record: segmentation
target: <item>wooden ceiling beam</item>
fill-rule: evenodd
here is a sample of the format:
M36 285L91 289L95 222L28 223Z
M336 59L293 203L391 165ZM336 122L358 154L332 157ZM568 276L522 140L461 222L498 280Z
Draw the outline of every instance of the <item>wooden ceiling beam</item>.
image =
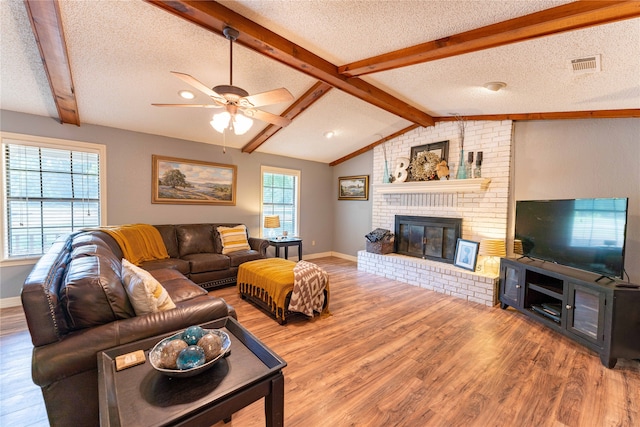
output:
M305 49L216 2L178 0L174 1L146 0L151 4L200 26L208 30L222 35L223 28L229 26L241 32L236 42L246 47L350 94L362 100L414 123L424 126L430 126L434 124L433 118L426 113L366 82L357 78L350 78L339 73L337 66Z
M315 84L289 107L283 112L281 116L292 120L325 95L328 91L332 89L332 86L322 81L319 81ZM258 148L283 128L274 124L270 124L248 143L242 148L242 152L247 153L251 153Z
M61 123L80 125L80 121L75 92L67 50L60 14L59 3L55 0L25 0L25 5L43 64L50 86L59 117Z
M618 110L601 110L587 111L553 112L526 113L516 114L477 115L467 116L462 116L465 120L484 121L497 121L508 120L519 121L542 120L559 120L582 119L626 118L640 118L640 109L622 109ZM381 144L397 137L418 127L416 124L411 126L377 141L350 154L332 162L328 165L334 166L368 151ZM446 116L441 117L434 117L436 122L458 121L460 117Z
M377 141L366 146L348 155L329 163L330 166L334 166L344 162L359 155L364 153L385 142L395 138L419 127L419 125L414 124L410 126L394 133Z
M477 115L463 116L464 120L491 121L497 121L508 120L519 121L542 120L558 120L581 119L625 118L640 118L640 109L620 109L618 110L604 110L582 111L558 112L546 112L530 113L508 114L482 115ZM456 121L456 117L447 116L445 117L434 117L436 122L449 121Z
M349 77L354 77L408 66L505 45L551 35L605 24L640 16L640 1L578 1L524 16L447 37L350 63L339 67L339 73Z

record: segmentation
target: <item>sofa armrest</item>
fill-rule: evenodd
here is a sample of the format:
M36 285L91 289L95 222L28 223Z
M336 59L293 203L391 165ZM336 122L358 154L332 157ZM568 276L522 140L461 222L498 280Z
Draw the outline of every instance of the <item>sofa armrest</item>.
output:
M248 240L251 249L258 251L261 255L261 256L266 257L266 251L269 246L269 244L268 240L259 238L249 237Z
M120 345L130 343L142 339L168 333L228 316L229 312L225 299L203 295L178 304L176 309L115 321L107 324L74 332L66 335L59 341L43 346L34 348L32 363L32 376L34 383L42 387L71 376L87 371L97 369L97 353Z

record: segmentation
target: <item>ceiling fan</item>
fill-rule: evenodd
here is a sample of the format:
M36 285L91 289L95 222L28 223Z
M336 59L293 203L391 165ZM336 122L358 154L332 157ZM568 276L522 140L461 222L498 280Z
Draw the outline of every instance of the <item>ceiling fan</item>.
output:
M230 42L230 85L217 85L211 89L190 75L183 73L171 71L172 74L198 90L209 96L215 104L151 104L161 107L225 108L225 112L214 115L211 125L221 134L230 125L234 132L239 135L245 133L251 126L253 118L285 128L292 120L257 109L257 107L289 101L294 99L291 93L285 88L281 88L252 95L243 89L233 85L233 42L239 37L239 32L231 27L225 27L222 32Z

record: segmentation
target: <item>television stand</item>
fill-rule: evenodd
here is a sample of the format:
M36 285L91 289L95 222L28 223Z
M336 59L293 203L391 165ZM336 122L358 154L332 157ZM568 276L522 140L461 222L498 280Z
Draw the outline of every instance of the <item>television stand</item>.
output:
M619 358L640 359L640 310L640 286L612 279L606 283L598 282L603 278L595 274L551 263L530 259L501 258L499 297L503 310L510 306L561 334L598 353L603 365L612 369Z

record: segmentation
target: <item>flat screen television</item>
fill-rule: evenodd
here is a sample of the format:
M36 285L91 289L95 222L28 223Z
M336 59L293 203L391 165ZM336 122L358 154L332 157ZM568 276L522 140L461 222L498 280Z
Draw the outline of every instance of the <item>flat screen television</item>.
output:
M516 201L515 232L515 239L522 242L522 255L596 273L608 277L623 278L628 198L595 198L593 199L545 200Z

